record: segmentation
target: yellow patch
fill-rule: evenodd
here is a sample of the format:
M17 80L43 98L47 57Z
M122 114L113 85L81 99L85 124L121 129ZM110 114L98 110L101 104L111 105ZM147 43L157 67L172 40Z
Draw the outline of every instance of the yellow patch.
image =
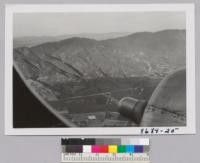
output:
M109 145L108 148L108 152L111 153L117 153L117 145Z

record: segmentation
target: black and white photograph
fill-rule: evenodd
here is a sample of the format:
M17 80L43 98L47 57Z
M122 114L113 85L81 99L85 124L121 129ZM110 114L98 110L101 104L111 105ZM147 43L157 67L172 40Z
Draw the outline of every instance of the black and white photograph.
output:
M7 6L6 46L7 64L9 68L6 69L7 77L11 79L7 84L6 90L7 94L5 103L9 103L5 109L6 117L5 121L8 134L32 134L43 135L47 134L94 135L143 134L145 129L150 129L149 134L157 134L150 131L155 128L159 129L159 134L174 134L195 133L195 84L194 69L195 65L194 46L194 31L193 8L188 5L168 5L163 5L115 5L67 5L27 5Z

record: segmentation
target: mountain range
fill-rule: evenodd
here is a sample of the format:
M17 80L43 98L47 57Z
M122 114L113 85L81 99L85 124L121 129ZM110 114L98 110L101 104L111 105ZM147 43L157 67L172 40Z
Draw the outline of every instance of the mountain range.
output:
M13 41L14 41L14 48L23 47L23 46L28 47L30 47L42 44L46 42L54 42L59 41L70 38L75 37L87 38L92 39L99 40L103 40L120 37L125 36L130 34L130 32L123 32L119 33L113 32L109 32L111 33L89 33L71 34L66 35L52 36L29 36L19 37L15 37Z
M163 30L165 31L153 32L145 32L135 33L120 37L100 40L82 37L73 37L62 40L52 42L52 41L43 43L35 46L19 47L14 44L14 57L15 64L17 65L27 81L34 83L34 85L40 84L40 90L43 86L44 92L42 93L51 91L54 95L53 99L60 96L60 94L63 90L63 84L65 87L65 92L63 96L71 96L84 89L90 87L96 87L94 83L88 86L91 81L96 81L100 79L105 79L113 85L117 83L116 79L123 79L128 80L137 76L147 77L150 79L156 79L161 78L177 69L186 66L186 34L185 30ZM65 95L70 92L70 95Z

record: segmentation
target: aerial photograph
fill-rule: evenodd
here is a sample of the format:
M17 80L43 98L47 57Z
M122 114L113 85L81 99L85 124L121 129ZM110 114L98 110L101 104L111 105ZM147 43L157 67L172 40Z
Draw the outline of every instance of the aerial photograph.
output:
M15 73L36 100L44 106L48 112L53 114L58 120L54 122L46 117L47 121L46 127L127 127L150 126L186 126L186 21L184 12L99 12L89 13L85 12L69 13L15 13L13 17L13 58L14 62L13 67ZM24 115L15 99L19 97L21 87L17 89L16 78L13 78L14 97L13 110L14 116L13 123L14 127L18 128L35 127L34 123L30 121L20 121L20 117L28 117L28 114ZM36 107L34 105L24 109L37 112ZM39 124L39 118L37 127L44 127ZM26 103L26 96L22 98Z

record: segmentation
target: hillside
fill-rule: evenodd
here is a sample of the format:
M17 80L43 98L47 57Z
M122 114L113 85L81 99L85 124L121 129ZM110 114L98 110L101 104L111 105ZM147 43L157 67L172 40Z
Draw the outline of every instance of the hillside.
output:
M86 38L76 37L70 38L55 42L49 42L31 47L22 47L14 49L14 60L15 62L23 73L26 79L39 82L41 87L42 86L51 91L51 96L55 95L55 98L60 99L75 96L95 93L128 88L136 88L137 86L133 84L134 78L139 78L141 86L143 81L145 81L145 87L150 88L152 92L158 82L162 78L167 74L181 67L185 66L186 48L185 30L167 30L153 33L147 32L136 33L126 36L104 40L97 40ZM151 83L156 80L155 85L148 86L147 83ZM44 99L52 99L46 97Z

